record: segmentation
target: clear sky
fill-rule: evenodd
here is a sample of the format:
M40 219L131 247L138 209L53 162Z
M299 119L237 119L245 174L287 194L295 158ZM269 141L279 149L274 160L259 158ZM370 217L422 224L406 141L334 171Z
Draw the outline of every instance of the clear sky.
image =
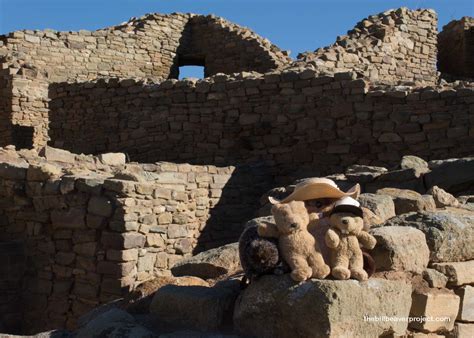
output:
M42 29L49 28L62 31L85 29L92 30L118 24L127 20L131 17L153 12L165 13L180 12L190 12L200 14L215 14L236 23L250 28L262 36L267 38L282 49L291 51L291 56L295 57L300 52L316 49L333 43L338 35L343 35L359 21L371 14L376 14L391 8L406 7L413 9L420 8L433 8L438 12L440 28L451 20L467 16L474 16L474 0L413 0L409 1L387 0L183 0L0 0L0 34L22 29ZM188 75L197 75L193 69Z

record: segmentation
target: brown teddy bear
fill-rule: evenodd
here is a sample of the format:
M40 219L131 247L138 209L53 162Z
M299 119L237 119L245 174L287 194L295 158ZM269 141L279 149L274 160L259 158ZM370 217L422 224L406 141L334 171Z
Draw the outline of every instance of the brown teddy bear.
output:
M258 226L258 235L265 237L271 237L278 238L278 244L279 250L284 259L291 269L291 276L293 280L300 282L308 279L312 277L324 279L330 272L330 267L326 265L320 252L319 247L313 236L308 232L309 216L306 208L304 202L300 201L290 201L292 202L273 205L271 210L275 220L276 225L269 223Z
M376 239L364 230L363 212L358 202L350 197L345 197L336 203L331 213L329 220L331 228L326 232L325 239L326 245L331 251L331 257L330 262L332 275L337 279L345 280L351 277L360 281L367 280L368 276L367 272L363 269L363 254L360 245L368 249L373 249L376 244Z

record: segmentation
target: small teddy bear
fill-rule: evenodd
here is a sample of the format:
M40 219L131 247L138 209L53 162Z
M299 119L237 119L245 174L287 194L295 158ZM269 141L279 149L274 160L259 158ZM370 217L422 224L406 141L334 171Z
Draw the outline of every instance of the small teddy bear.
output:
M358 202L350 197L345 197L336 203L331 213L329 220L331 228L326 232L325 239L326 245L331 249L331 275L337 279L344 280L351 278L363 281L368 279L368 274L363 268L363 254L360 245L368 249L373 249L376 244L376 239L364 230L363 211Z
M303 201L292 201L288 203L281 203L273 205L271 210L275 220L275 225L270 223L262 224L258 227L258 235L265 237L271 237L278 238L278 244L279 250L284 259L291 269L291 278L299 283L312 277L317 278L324 278L329 275L330 271L329 266L324 261L314 237L309 233L307 228L309 221L309 216Z

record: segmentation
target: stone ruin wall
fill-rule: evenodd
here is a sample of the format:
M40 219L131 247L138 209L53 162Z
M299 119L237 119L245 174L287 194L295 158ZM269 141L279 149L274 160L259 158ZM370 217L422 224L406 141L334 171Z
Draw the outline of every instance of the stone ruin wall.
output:
M372 15L358 23L347 35L340 36L333 45L310 52L300 54L294 66L301 64L311 64L320 71L335 72L356 71L372 81L389 84L410 82L418 84L427 85L436 83L437 79L436 63L437 59L437 14L432 10L409 10L405 7L397 10L390 10L377 15Z
M61 327L74 327L79 316L99 305L122 297L139 283L158 275L167 275L175 262L197 251L222 245L234 241L241 231L242 223L255 216L255 207L263 191L269 188L265 173L258 169L191 165L160 162L155 164L121 164L113 166L103 164L103 158L72 154L47 147L46 160L34 154L19 158L3 151L0 169L0 202L2 206L0 228L0 254L3 272L0 279L0 322L3 332L36 332ZM79 171L70 166L82 166ZM94 169L87 172L83 166Z
M203 65L208 76L221 72L228 73L250 70L265 72L290 62L290 58L267 40L260 37L250 30L213 16L201 16L190 14L173 14L167 15L152 14L139 18L135 18L121 25L95 31L59 32L50 30L38 31L18 31L0 37L0 55L7 55L7 61L15 67L27 65L45 72L50 82L93 79L101 77L145 78L164 79L178 77L178 68L183 61L179 58L192 59L201 57Z
M50 91L50 145L75 152L96 153L107 151L124 151L135 161L152 161L161 160L224 165L260 161L272 168L274 177L310 174L339 172L352 163L389 166L395 164L403 155L414 154L427 159L439 159L466 156L474 152L474 88L441 87L422 90L405 87L376 89L362 79L355 79L355 73L340 73L333 76L320 77L311 68L301 72L288 72L259 75L251 74L237 79L222 75L200 81L167 81L157 84L114 79L72 84L55 84Z
M403 8L367 18L332 46L307 54L292 63L287 54L248 30L213 16L175 15L148 15L115 27L92 32L21 31L0 38L0 144L30 144L38 150L48 144L78 152L98 154L109 151L124 151L133 161L150 162L166 160L174 163L127 164L122 174L103 163L103 157L58 154L63 164L45 155L48 162L64 169L52 177L44 159L30 154L21 159L2 158L0 168L0 253L2 261L0 279L0 324L9 325L8 332L33 332L55 327L74 327L79 316L97 305L120 297L140 282L157 274L167 274L173 263L194 252L236 240L244 221L253 217L259 196L278 181L289 182L294 178L337 172L354 163L390 166L406 154L416 154L428 160L471 155L474 149L474 88L463 83L425 88L379 85L406 82L417 85L436 85L436 14L429 10L410 11ZM178 66L204 63L207 80L163 80L178 77ZM86 175L66 169L76 160L96 173Z
M438 54L438 66L440 71L445 74L470 78L474 78L474 18L470 17L464 17L460 20L455 20L444 26L442 31L438 36L439 53Z

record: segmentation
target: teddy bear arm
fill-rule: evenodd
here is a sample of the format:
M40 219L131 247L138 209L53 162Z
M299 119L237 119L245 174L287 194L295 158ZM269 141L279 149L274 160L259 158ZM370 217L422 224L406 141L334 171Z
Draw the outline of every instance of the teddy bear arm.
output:
M339 235L334 231L335 230L330 229L326 232L325 238L325 242L328 247L333 249L337 247L339 245L340 241Z
M266 223L264 224L260 224L257 229L259 235L263 237L267 237L278 238L279 236L278 230L276 226L272 224Z
M359 233L357 237L362 246L368 249L372 249L374 248L376 244L376 240L373 236L366 232L363 231Z

